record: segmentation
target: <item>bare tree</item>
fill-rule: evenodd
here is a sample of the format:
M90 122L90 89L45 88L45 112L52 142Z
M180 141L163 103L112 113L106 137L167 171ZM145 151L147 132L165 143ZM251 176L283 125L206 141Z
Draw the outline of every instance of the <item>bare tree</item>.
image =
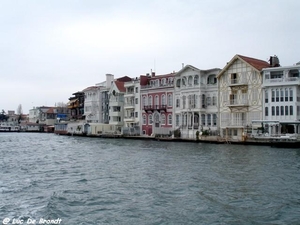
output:
M19 104L17 110L18 119L18 123L20 123L22 119L23 109L22 111L22 106L23 105Z

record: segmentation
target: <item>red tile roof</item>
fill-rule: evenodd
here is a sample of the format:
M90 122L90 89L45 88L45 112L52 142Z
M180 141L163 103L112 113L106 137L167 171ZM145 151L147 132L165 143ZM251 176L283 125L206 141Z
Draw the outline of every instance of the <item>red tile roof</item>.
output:
M271 67L269 63L265 61L253 58L240 55L236 55L240 58L255 68L260 71L261 70L264 68L266 68Z
M124 86L124 82L123 82L116 80L115 83L120 92L126 92L126 88Z

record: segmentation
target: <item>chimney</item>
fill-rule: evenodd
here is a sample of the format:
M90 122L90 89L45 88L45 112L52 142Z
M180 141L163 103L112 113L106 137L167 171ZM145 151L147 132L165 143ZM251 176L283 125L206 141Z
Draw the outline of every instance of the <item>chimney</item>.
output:
M271 68L272 67L280 67L280 65L278 57L275 55L274 56L270 56L270 60L269 60Z
M184 63L182 63L182 68L184 68Z
M151 76L154 77L155 76L155 72L151 72Z

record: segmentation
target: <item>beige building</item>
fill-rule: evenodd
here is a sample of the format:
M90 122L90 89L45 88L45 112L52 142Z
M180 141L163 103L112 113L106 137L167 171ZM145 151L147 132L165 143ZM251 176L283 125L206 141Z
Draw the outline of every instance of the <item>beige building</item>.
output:
M262 75L261 70L264 68L270 67L270 63L261 60L239 55L235 55L227 64L217 76L218 82L219 115L220 133L221 137L229 138L235 140L243 140L247 133L250 133L251 129L252 120L262 120Z

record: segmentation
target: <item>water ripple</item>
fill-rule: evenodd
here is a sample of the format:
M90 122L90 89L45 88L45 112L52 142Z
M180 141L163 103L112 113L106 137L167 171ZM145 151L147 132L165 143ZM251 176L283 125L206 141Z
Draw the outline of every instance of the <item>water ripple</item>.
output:
M6 217L24 219L53 219L62 218L62 224L234 224L298 224L300 220L300 149L280 149L265 147L229 145L215 145L200 143L173 143L152 141L91 138L60 136L49 134L12 133L0 133L0 220Z

